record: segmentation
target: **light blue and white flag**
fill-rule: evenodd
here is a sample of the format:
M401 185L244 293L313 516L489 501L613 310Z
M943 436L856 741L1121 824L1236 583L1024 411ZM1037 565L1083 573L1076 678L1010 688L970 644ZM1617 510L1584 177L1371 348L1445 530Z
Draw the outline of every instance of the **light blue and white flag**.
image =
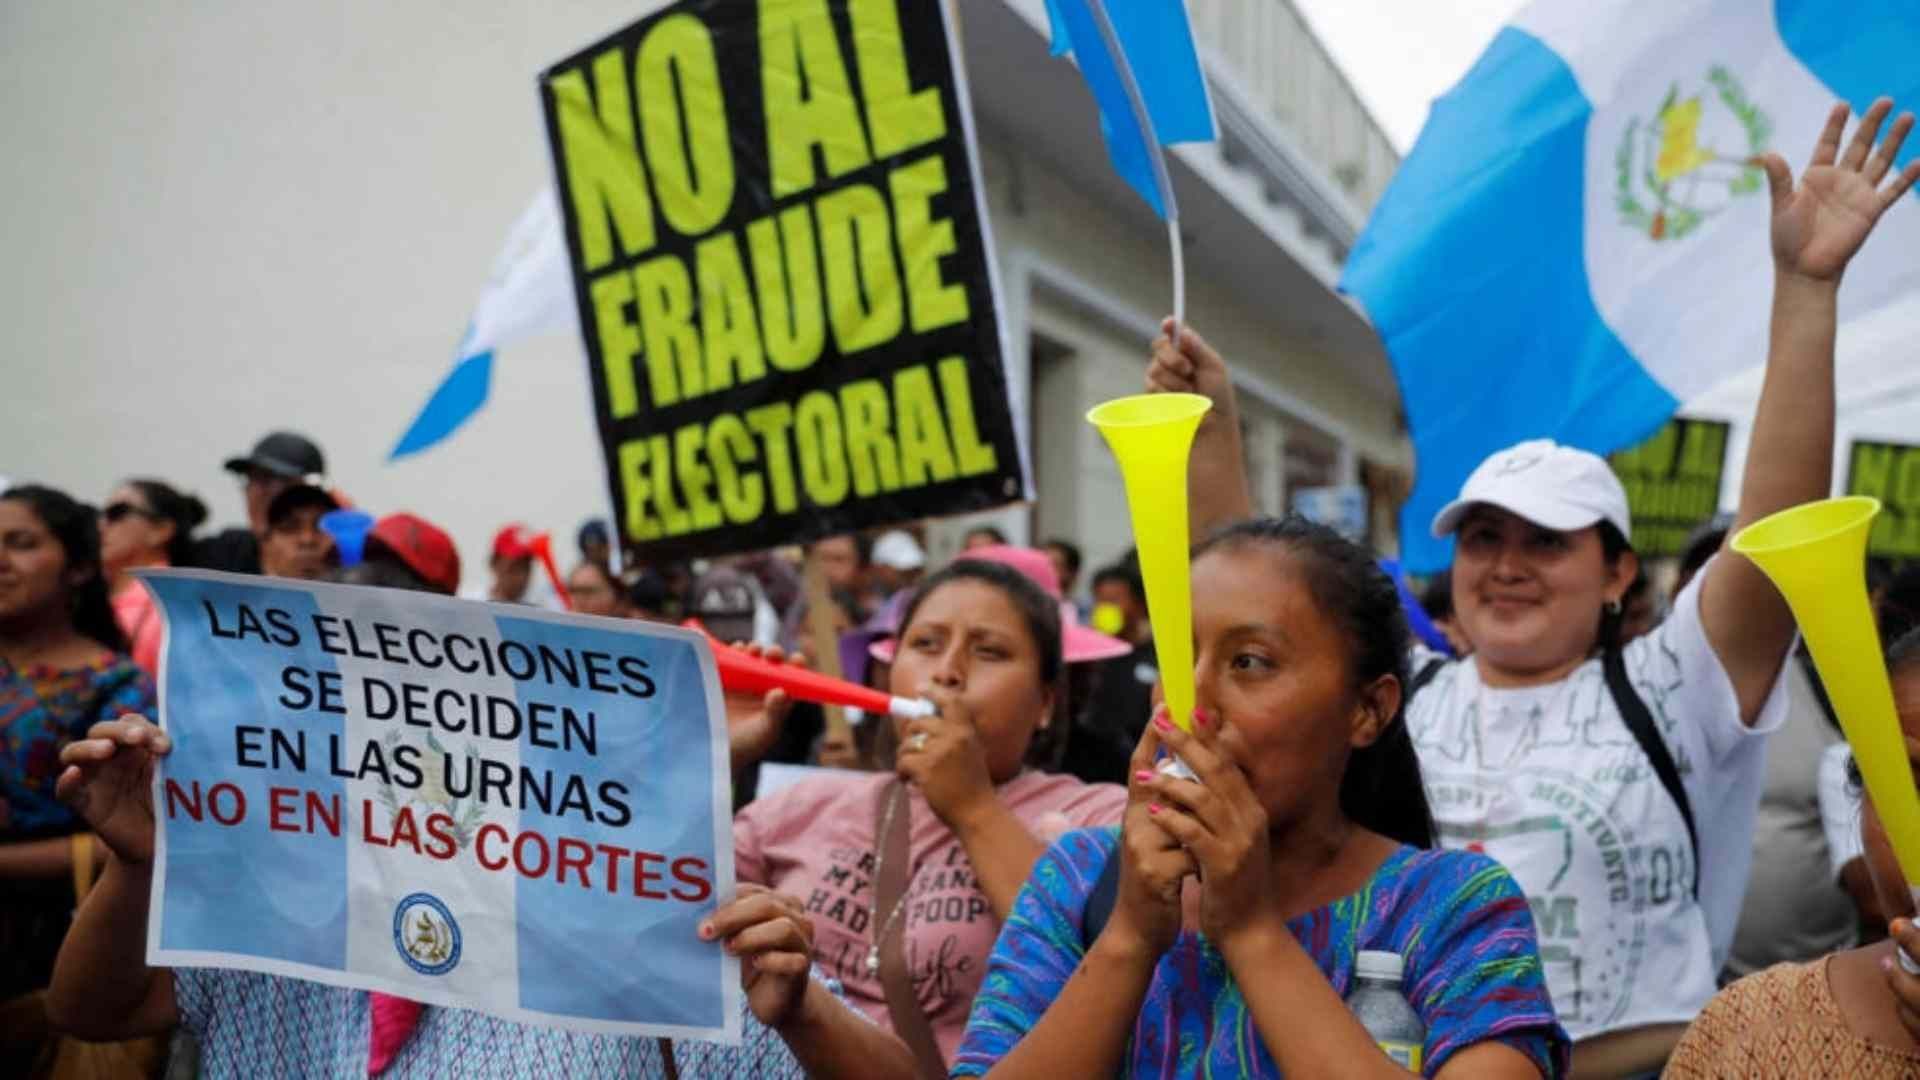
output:
M147 960L154 965L239 968L382 992L548 1026L737 1043L740 1037L738 963L695 931L734 884L730 772L722 701L710 648L691 630L455 600L429 594L186 571L142 573L167 619L160 680L161 720L174 745L153 778L157 833Z
M1501 33L1459 85L1440 99L1350 258L1340 286L1359 299L1385 342L1399 380L1417 455L1417 483L1402 516L1403 558L1409 570L1426 573L1447 565L1451 545L1428 536L1432 517L1488 452L1543 435L1604 454L1642 440L1683 403L1764 360L1772 273L1767 180L1750 158L1774 150L1800 173L1835 99L1847 101L1857 117L1881 94L1903 108L1920 107L1920 9L1912 0L1860 0L1840 5L1808 0L1675 0L1657 4L1610 0L1536 0ZM1849 269L1840 297L1842 323L1920 288L1920 204L1891 211ZM1900 164L1920 153L1920 140L1908 140Z
M1102 130L1114 168L1162 218L1168 213L1156 176L1154 161L1161 146L1214 140L1216 131L1206 84L1195 49L1187 14L1180 0L1047 0L1053 56L1072 54L1098 106ZM1143 131L1125 86L1129 77L1136 86L1152 130ZM1108 47L1108 35L1102 31L1103 8L1118 55Z
M567 255L556 194L550 186L541 190L514 224L490 274L456 354L454 365L390 453L390 460L420 452L444 440L480 410L488 397L496 349L545 332L575 330L578 316L567 265Z

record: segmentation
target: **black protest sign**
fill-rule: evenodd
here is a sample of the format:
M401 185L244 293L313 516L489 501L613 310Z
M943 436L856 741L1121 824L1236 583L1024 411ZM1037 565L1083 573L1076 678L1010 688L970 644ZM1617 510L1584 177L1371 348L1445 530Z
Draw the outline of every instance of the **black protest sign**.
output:
M1920 557L1920 446L1896 443L1856 440L1851 445L1846 493L1876 497L1884 505L1873 523L1868 544L1869 557L1899 559Z
M1608 461L1627 492L1632 519L1634 549L1643 557L1678 556L1692 532L1711 519L1717 511L1726 456L1729 428L1726 422L1675 417L1642 444L1614 453Z
M553 66L539 80L611 491L626 536L655 559L720 554L920 517L985 509L1024 497L1020 454L1007 397L984 212L970 150L971 125L941 0L686 0L641 20Z

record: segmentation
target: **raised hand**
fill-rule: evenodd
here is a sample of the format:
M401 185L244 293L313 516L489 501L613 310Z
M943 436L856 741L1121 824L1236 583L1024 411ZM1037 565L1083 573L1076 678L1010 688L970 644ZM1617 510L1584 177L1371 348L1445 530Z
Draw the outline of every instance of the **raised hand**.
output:
M760 1022L778 1031L799 1018L806 995L812 962L813 925L799 900L756 885L741 883L736 898L720 906L698 929L701 940L718 941L727 952L741 958L741 979L751 1011Z
M1235 396L1227 366L1217 352L1190 326L1180 327L1176 343L1174 321L1169 318L1162 321L1162 334L1153 341L1146 381L1146 392L1174 392L1195 393L1208 398L1214 406L1202 420L1202 431L1235 419L1237 409Z
M1153 789L1156 751L1160 744L1153 724L1149 724L1136 746L1129 768L1132 774L1119 847L1112 857L1123 859L1113 913L1102 936L1121 938L1123 944L1157 958L1171 946L1182 927L1182 893L1186 879L1198 874L1198 865L1179 840L1165 829L1155 808L1162 797ZM1156 705L1155 720L1166 717L1164 705Z
M56 795L74 808L112 852L124 862L137 865L149 863L153 853L155 824L151 795L154 762L171 751L168 734L139 715L128 714L117 720L93 724L85 738L69 743L60 753L65 768L56 783Z
M1136 785L1153 801L1148 808L1157 824L1185 848L1197 863L1203 883L1199 915L1202 932L1225 952L1242 932L1271 929L1278 916L1268 901L1270 852L1267 814L1234 761L1231 749L1219 739L1219 717L1196 709L1190 734L1175 726L1162 709L1150 726L1157 739L1197 774L1199 782L1156 773L1145 778L1135 775Z
M1846 104L1835 104L1797 188L1786 161L1774 152L1762 156L1761 163L1767 173L1772 200L1771 244L1779 271L1817 280L1837 281L1885 211L1920 180L1920 160L1909 162L1905 169L1894 173L1893 163L1916 120L1911 112L1904 113L1894 122L1876 151L1874 144L1894 103L1883 96L1870 106L1842 154L1841 143L1849 112Z
M737 769L759 762L770 752L779 739L793 703L784 690L774 689L761 696L733 693L724 694L732 766ZM736 643L735 648L775 664L785 663L802 668L807 666L806 658L797 652L789 658L778 646L763 647L756 644Z

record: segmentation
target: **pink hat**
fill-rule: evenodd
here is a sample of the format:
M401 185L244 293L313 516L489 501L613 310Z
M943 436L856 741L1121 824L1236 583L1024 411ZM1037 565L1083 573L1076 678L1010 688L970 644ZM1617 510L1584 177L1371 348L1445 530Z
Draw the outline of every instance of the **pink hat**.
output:
M1124 641L1081 625L1075 607L1062 599L1061 589L1051 560L1046 553L1037 549L1004 545L995 545L966 550L956 557L955 562L974 561L998 563L1012 568L1031 580L1060 604L1063 656L1065 663L1093 662L1127 655L1133 651L1133 646ZM880 662L891 663L896 653L896 640L892 637L873 642L868 649L869 655Z

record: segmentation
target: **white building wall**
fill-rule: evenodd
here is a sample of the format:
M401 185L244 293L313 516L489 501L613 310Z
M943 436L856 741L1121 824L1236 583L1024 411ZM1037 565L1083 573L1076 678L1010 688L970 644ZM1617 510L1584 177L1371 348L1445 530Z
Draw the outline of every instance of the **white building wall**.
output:
M113 5L25 0L0 6L0 224L0 476L43 481L98 500L123 476L155 475L201 494L222 523L242 520L241 499L218 463L275 426L303 430L324 446L334 481L372 510L412 509L446 525L463 547L469 582L482 575L486 542L499 524L517 518L568 537L581 518L604 512L604 486L579 343L561 335L509 348L497 359L491 403L462 433L422 455L389 465L385 455L443 374L505 230L550 173L533 80L540 67L634 17L640 4L587 0L565 5L499 0L461 6L262 0L244 5ZM1058 523L1103 552L1124 519L1117 477L1095 433L1077 419L1091 403L1140 387L1148 337L1170 303L1165 245L1145 208L1094 205L1060 178L992 138L984 161L1013 342L1037 328L1075 339L1075 401L1046 400L1048 423L1076 424L1071 515ZM1205 252L1190 252L1189 317L1234 363L1330 418L1358 452L1401 461L1392 402L1358 387L1339 359L1274 337L1270 315L1233 300L1204 274ZM1024 537L1030 512L1004 515ZM1014 363L1025 397L1025 352Z

